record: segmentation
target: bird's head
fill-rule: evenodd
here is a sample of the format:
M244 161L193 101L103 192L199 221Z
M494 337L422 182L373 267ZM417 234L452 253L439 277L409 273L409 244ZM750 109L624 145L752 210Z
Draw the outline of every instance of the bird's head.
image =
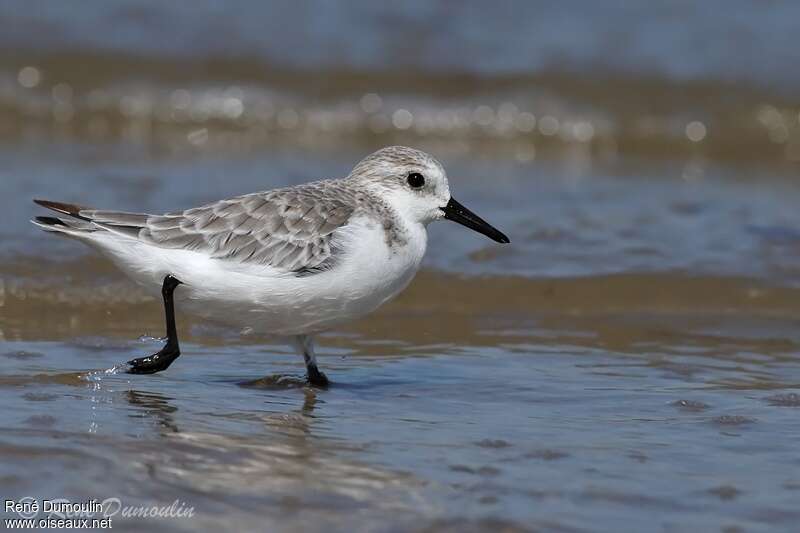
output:
M456 201L451 195L447 176L443 167L434 157L420 150L399 146L390 146L377 151L360 161L351 172L349 178L374 193L384 198L396 209L411 220L426 225L435 220L445 218L459 223L502 243L511 242L505 235Z

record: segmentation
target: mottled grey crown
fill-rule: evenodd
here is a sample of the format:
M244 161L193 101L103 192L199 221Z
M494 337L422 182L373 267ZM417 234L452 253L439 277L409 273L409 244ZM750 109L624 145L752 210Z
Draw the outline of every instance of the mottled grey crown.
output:
M394 169L402 169L410 171L422 171L433 166L437 167L443 172L441 164L433 157L425 152L404 146L390 146L381 149L367 156L356 165L350 173L350 177L368 177L377 175L386 176L388 171Z

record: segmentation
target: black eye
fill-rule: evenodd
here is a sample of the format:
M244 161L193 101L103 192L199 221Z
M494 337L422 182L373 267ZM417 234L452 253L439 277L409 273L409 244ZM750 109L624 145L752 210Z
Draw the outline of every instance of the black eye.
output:
M423 175L417 172L413 172L408 175L407 180L408 184L413 188L419 188L425 185L425 179Z

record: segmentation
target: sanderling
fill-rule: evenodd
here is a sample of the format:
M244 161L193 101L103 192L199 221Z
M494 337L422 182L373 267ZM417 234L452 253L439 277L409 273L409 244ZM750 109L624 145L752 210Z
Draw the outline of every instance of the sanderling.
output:
M426 224L444 218L459 223L503 244L510 239L452 198L443 166L431 155L415 149L397 146L380 149L359 162L346 177L244 195L179 212L156 215L93 209L70 204L40 200L34 202L69 217L36 217L32 222L44 229L81 240L107 255L120 269L149 290L161 290L166 316L166 345L156 354L128 361L127 372L140 374L164 371L180 354L175 324L173 293L179 305L198 315L288 339L305 361L309 383L324 387L329 381L317 367L312 335L371 312L403 290L417 272L427 246Z

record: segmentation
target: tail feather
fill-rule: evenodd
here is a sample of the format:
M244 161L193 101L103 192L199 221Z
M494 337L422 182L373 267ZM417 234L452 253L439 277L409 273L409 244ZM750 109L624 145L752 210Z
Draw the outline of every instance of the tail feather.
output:
M100 210L85 207L74 204L38 199L34 199L34 203L70 217L68 220L56 217L36 217L32 222L46 230L73 234L97 231L103 229L129 237L137 237L141 228L146 225L149 215L145 214Z
M46 231L57 232L71 234L78 234L96 231L100 228L90 222L77 218L65 220L57 217L43 216L38 216L31 220L31 222Z
M34 202L39 205L57 212L88 221L90 219L80 214L81 211L87 208L73 204L37 199L33 199Z
M119 226L136 228L140 228L146 225L149 215L145 214L114 211L85 209L80 211L80 215L89 219L98 224L103 224L113 226Z
M67 224L62 220L56 217L42 216L38 216L31 222L37 223L41 225L48 226L67 226Z

